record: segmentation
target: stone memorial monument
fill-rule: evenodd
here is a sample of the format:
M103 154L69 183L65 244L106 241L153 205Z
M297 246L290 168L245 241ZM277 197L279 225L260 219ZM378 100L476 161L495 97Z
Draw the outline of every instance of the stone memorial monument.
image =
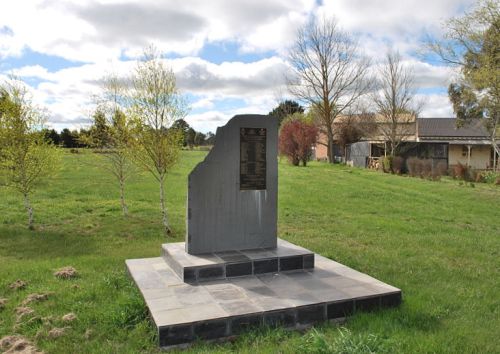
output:
M278 184L277 161L277 120L265 115L239 115L234 117L223 127L217 129L214 146L203 162L199 163L189 175L188 181L186 242L162 244L162 257L126 260L126 265L144 298L158 331L159 345L165 347L188 344L196 339L215 339L231 337L253 326L264 325L297 328L310 326L318 322L345 317L356 311L373 309L382 306L395 306L401 302L401 290L277 237L277 200Z

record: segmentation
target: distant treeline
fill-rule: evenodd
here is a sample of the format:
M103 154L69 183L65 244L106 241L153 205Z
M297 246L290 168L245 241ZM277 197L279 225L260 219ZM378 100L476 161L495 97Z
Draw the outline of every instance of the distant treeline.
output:
M88 147L84 138L89 133L88 129L70 130L67 128L63 129L59 134L55 129L45 129L43 131L45 138L54 145L67 148L81 148ZM200 146L213 145L215 140L215 136L211 131L206 134L194 130L185 120L181 119L175 122L172 127L173 128L182 130L183 134L183 146L186 147Z

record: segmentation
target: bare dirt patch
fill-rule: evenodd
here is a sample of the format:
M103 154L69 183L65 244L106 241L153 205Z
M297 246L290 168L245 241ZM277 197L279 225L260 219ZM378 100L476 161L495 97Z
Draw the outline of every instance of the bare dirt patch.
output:
M20 353L27 354L43 354L43 352L39 351L30 341L25 338L21 336L15 335L10 336L6 336L0 339L0 349L6 354L11 354L15 353L20 354Z
M65 327L61 328L55 328L51 329L48 333L48 337L54 339L63 336L65 333L69 328L70 327Z
M61 268L54 273L54 276L61 279L70 279L78 277L78 273L76 269L74 267L70 266L66 266L66 267Z
M24 318L29 317L35 313L35 312L32 308L23 306L19 307L18 306L15 310L16 316L16 322L19 322L23 320Z
M69 313L63 316L62 317L62 321L67 322L71 322L77 319L77 316L73 313Z
M40 293L42 294L32 293L34 294L29 294L26 299L22 302L22 305L25 306L31 303L31 302L35 302L44 301L48 299L49 295L52 295L52 293Z
M17 280L9 285L9 289L10 288L14 290L20 290L26 288L27 284L28 283L20 279Z

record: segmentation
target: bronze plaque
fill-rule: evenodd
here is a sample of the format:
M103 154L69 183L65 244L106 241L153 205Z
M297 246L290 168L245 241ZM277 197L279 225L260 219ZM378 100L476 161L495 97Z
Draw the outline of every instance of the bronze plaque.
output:
M240 190L266 190L266 128L240 128Z

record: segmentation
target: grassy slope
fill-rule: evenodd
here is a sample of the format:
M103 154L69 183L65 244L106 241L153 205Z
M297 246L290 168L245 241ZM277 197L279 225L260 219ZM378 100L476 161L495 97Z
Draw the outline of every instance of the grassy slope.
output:
M404 302L400 308L352 316L345 325L350 331L347 336L332 325L319 326L319 332L328 342L343 340L347 347L372 340L383 350L405 352L493 352L500 348L500 341L496 335L500 326L499 276L500 226L500 188L478 184L475 188L460 186L454 181L431 182L318 163L306 168L294 168L283 162L280 166L279 209L279 232L280 236L403 289ZM89 164L92 156L64 154L62 171L40 188L34 199L38 229L34 233L24 229L25 215L18 195L0 189L0 297L9 298L8 306L0 312L0 337L13 333L14 310L30 292L54 292L48 301L32 305L39 317L55 316L51 326L65 326L58 320L64 313L75 312L78 318L66 335L54 341L45 336L49 327L40 320L20 326L17 331L31 338L39 331L38 347L48 352L155 352L154 330L147 319L140 296L124 271L124 259L158 256L163 238L161 234L157 183L146 174L137 175L129 185L127 196L132 215L127 219L121 217L116 188L112 179ZM223 344L197 344L189 351L295 352L311 343L311 337L294 332L262 329L242 336L236 342ZM170 175L168 181L168 207L177 242L183 239L187 173L203 158L204 152L184 152L180 163ZM76 267L81 275L77 280L56 280L51 273L66 264ZM28 280L28 288L17 292L10 290L7 285L17 279ZM85 333L89 328L93 332L87 340Z

